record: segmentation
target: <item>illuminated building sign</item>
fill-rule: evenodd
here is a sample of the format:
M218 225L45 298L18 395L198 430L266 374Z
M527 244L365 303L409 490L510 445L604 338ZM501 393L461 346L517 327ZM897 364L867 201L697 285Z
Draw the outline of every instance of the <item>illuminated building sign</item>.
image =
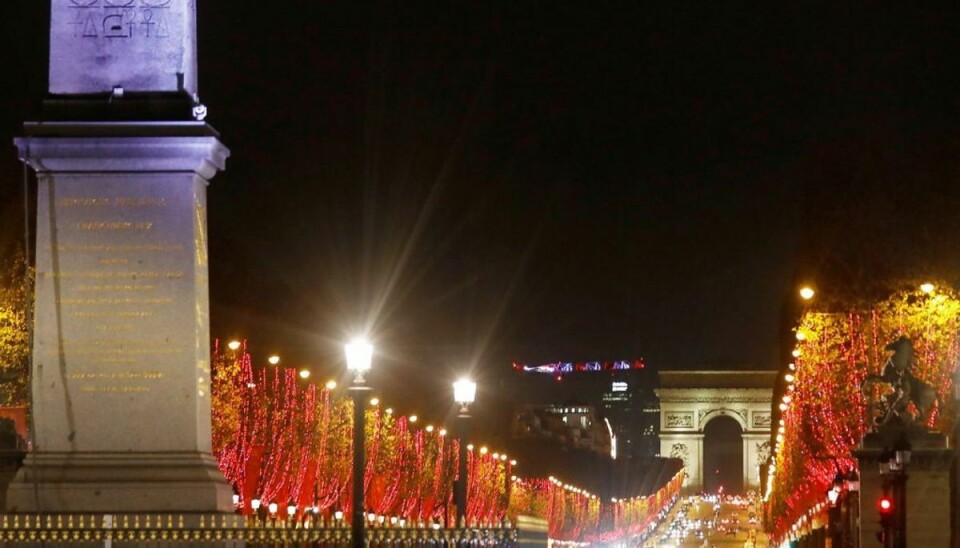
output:
M644 369L645 365L642 357L640 359L632 361L626 360L620 360L609 362L591 361L593 362L561 362L549 363L541 365L528 365L515 362L512 365L514 370L519 372L540 373L555 375L559 378L562 375L578 372L620 371Z

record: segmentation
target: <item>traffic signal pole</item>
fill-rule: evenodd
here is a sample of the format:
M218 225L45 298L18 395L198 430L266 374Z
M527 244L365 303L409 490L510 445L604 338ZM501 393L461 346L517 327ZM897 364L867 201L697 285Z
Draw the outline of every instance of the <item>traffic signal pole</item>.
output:
M880 518L880 523L882 527L882 532L878 534L878 540L882 542L884 548L894 548L894 539L895 523L898 512L895 501L897 497L891 496L890 492L889 484L884 486L883 494L878 502L878 507Z

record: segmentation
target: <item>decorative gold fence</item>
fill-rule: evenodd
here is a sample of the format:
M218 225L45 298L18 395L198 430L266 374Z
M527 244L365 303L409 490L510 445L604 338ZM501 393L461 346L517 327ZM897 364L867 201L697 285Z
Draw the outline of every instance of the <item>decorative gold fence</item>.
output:
M53 545L86 546L251 546L332 547L349 545L351 537L350 527L333 525L250 519L234 515L148 515L142 514L120 515L86 514L9 514L0 516L0 547ZM519 546L520 530L512 527L445 528L434 525L409 527L372 527L365 530L369 547L414 546Z

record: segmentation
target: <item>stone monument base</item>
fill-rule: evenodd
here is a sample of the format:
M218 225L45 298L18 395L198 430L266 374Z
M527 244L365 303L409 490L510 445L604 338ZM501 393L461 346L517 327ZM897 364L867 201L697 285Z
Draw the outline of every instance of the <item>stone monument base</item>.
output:
M36 170L38 184L32 392L33 448L7 491L6 510L19 513L232 513L232 491L211 455L210 373L206 191L209 180L224 167L229 153L209 126L198 121L148 121L134 122L28 122L25 136L17 140L21 159Z
M947 438L941 434L903 430L868 434L863 438L860 449L854 452L859 462L860 484L860 546L868 546L877 544L877 533L881 532L877 502L883 492L883 479L879 472L879 464L882 453L891 448L902 431L911 445L911 460L906 469L906 540L908 546L951 546L951 471L955 453L948 447Z
M213 509L227 513L233 512L232 490L217 468L215 460L210 455L181 453L39 453L29 455L7 491L7 510L20 513L71 512L115 512L119 509L129 513L209 512Z

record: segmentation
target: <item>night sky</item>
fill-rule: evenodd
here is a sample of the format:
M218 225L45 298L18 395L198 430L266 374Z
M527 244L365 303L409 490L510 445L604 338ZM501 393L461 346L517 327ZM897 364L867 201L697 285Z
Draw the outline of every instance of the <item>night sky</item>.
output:
M804 2L454 2L256 2L248 0L199 0L200 96L233 156L209 188L212 336L248 338L256 359L278 351L288 365L308 365L327 376L341 369L340 345L352 332L368 326L379 352L374 382L399 399L409 399L471 367L482 380L506 371L513 360L529 362L637 359L659 368L778 368L784 316L798 281L870 244L876 264L897 263L898 250L935 249L931 271L949 279L957 273L958 221L958 3L921 7L900 3ZM46 1L2 2L0 141L8 143L46 95ZM22 235L21 170L12 146L0 158L0 244L7 255Z

